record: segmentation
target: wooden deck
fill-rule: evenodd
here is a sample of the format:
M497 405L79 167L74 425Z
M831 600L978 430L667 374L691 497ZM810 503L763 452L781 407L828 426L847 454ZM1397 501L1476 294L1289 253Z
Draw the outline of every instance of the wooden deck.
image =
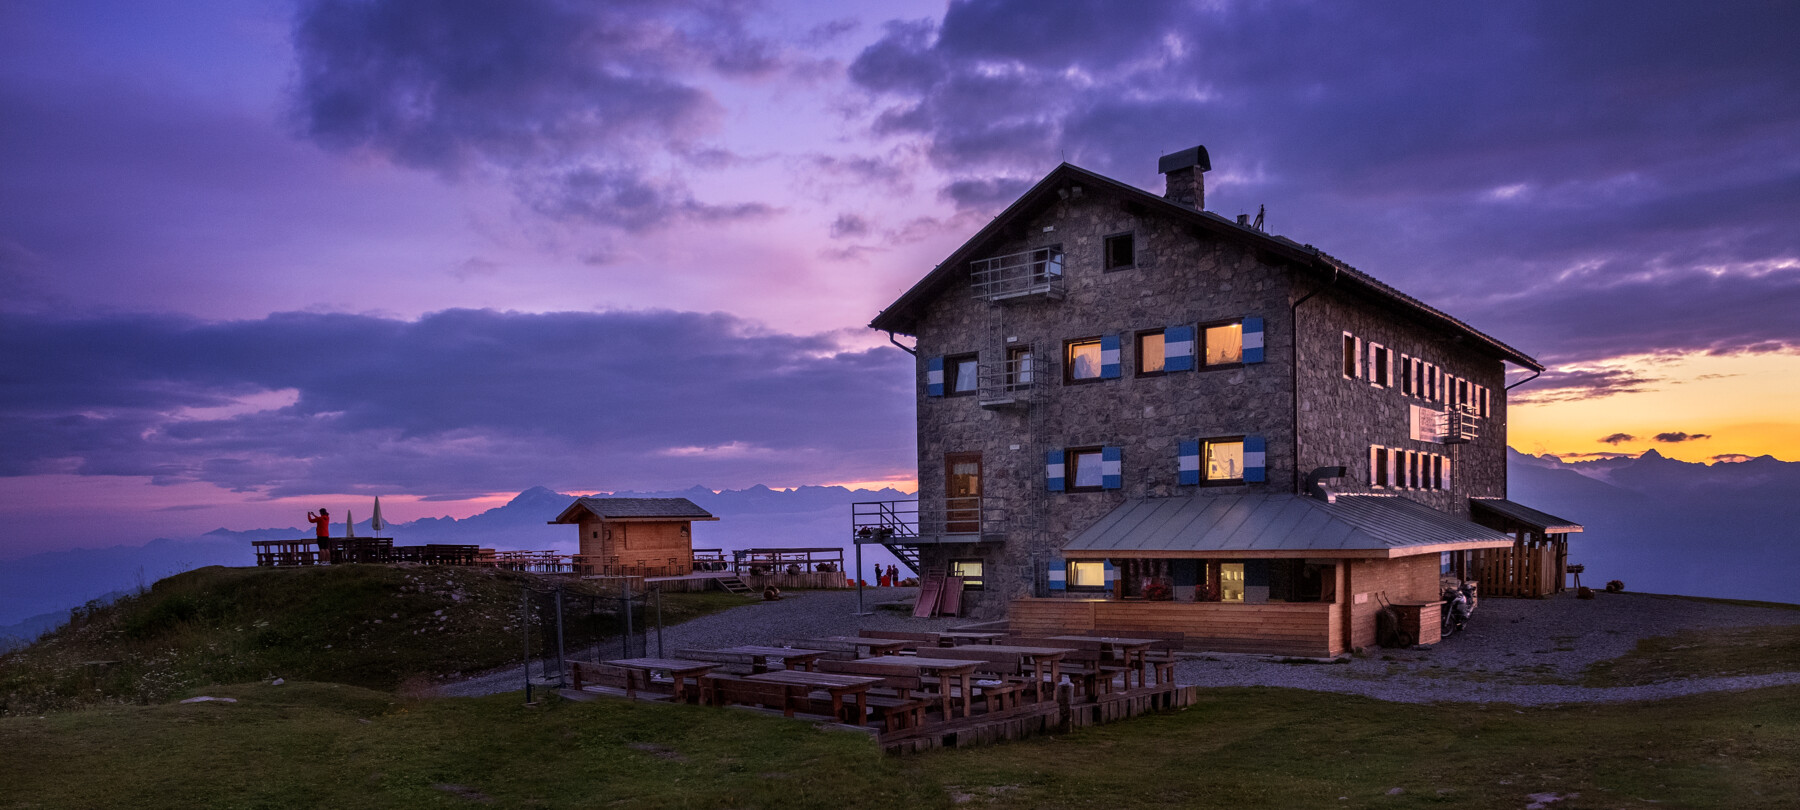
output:
M1025 636L1048 636L1106 628L1124 631L1178 632L1186 636L1182 647L1188 651L1274 654L1310 657L1329 657L1345 650L1340 606L1332 603L1276 603L1256 604L1057 598L1020 598L1010 603L1009 630Z

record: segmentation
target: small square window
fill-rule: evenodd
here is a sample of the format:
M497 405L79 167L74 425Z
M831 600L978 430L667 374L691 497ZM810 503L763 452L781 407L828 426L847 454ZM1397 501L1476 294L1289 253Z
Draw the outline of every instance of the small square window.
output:
M1243 355L1243 328L1240 321L1201 327L1200 331L1203 348L1203 366L1221 366L1241 364Z
M1346 331L1343 335L1343 377L1354 379L1361 377L1361 341Z
M978 370L977 354L954 356L945 358L946 392L952 395L974 393L978 387Z
M1067 588L1085 588L1100 589L1105 587L1104 562L1097 560L1077 560L1067 562L1066 583Z
M1166 346L1164 329L1138 333L1136 342L1137 374L1141 376L1150 375L1159 375L1165 373Z
M1069 341L1066 345L1064 363L1066 384L1100 379L1102 367L1102 343L1099 337Z
M984 561L977 559L965 559L961 560L950 560L949 575L963 577L963 586L965 590L982 590L984 583Z
M1129 268L1135 266L1135 249L1134 236L1131 232L1106 237L1104 241L1105 262L1104 269L1108 271L1112 270Z
M1065 451L1065 469L1067 477L1067 491L1098 491L1102 489L1104 478L1102 462L1102 447L1090 447L1088 448L1072 448Z
M1243 442L1241 438L1205 440L1202 447L1203 458L1204 482L1214 484L1242 483L1244 468L1244 455Z
M1371 486L1376 487L1387 487L1389 483L1389 468L1388 449L1381 447L1376 447L1373 452L1371 476Z

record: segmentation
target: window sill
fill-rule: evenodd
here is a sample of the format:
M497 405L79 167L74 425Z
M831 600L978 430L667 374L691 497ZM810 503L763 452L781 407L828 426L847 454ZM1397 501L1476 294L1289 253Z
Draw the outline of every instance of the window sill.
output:
M1241 369L1247 365L1241 362L1231 363L1209 364L1197 366L1197 371L1219 371Z

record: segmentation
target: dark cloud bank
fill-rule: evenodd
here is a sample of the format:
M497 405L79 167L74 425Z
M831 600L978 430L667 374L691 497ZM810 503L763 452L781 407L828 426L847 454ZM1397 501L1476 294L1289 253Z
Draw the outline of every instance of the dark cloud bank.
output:
M1554 363L1668 350L1740 351L1800 347L1800 179L1800 50L1791 46L1800 7L1780 4L1449 4L1376 10L1355 4L1078 2L1057 4L1055 14L1028 0L952 2L941 20L895 21L850 67L849 76L872 100L876 134L922 141L935 164L952 175L941 194L960 206L992 213L1062 159L1148 188L1160 188L1155 156L1202 142L1212 150L1209 207L1227 215L1269 204L1272 229L1336 254Z
M55 473L151 476L160 483L201 481L260 495L400 491L451 498L542 484L581 490L800 484L862 479L911 468L911 358L892 348L843 353L831 338L774 333L723 314L644 312L526 314L452 309L409 322L354 315L284 313L253 321L205 323L168 316L122 316L64 320L22 315L0 315L0 352L10 358L0 379L0 475ZM271 408L247 413L219 410L260 394Z
M442 0L435 2L307 0L296 13L293 39L299 68L292 110L302 134L329 149L372 153L406 166L433 171L452 179L474 171L497 170L511 182L526 205L547 216L640 231L681 220L720 221L765 216L773 209L761 203L716 204L698 200L678 172L652 170L653 163L716 165L722 153L704 142L715 130L723 109L695 76L756 77L776 71L783 63L775 45L745 32L746 5L728 0L592 3L557 0Z

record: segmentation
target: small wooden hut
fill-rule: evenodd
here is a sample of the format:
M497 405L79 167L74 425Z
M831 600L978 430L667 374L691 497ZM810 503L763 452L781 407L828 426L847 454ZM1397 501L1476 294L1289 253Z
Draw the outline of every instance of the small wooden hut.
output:
M694 571L694 557L691 533L692 523L719 519L686 498L601 498L585 497L577 499L549 524L576 524L579 529L579 552L573 559L575 573L595 575L659 577L684 576Z
M1568 564L1568 534L1584 531L1582 525L1500 498L1470 498L1470 515L1475 523L1506 533L1515 539L1511 547L1470 552L1469 578L1477 580L1482 596L1543 597L1564 591Z

